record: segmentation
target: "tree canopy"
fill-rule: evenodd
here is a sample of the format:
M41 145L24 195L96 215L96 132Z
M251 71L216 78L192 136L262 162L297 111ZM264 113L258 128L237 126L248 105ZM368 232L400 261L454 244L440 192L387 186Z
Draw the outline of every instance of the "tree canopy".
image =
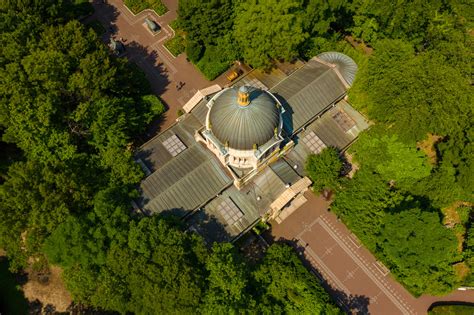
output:
M334 190L338 188L343 164L339 156L339 152L334 148L331 147L323 149L318 155L312 154L307 159L305 169L308 175L313 182L313 189L316 191L320 191L324 189L330 189Z

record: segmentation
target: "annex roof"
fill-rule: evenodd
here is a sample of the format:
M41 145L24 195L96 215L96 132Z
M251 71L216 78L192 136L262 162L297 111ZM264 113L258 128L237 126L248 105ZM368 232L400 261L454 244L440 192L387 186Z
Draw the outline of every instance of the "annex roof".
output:
M232 184L232 179L221 164L210 151L194 140L193 135L195 128L199 128L201 124L193 115L189 115L183 120L142 146L136 158L143 162L153 172L141 182L140 187L142 195L138 202L139 207L146 213L159 213L167 210L182 216L197 208L215 196L226 187ZM174 156L168 151L163 143L170 139L176 138L185 145L180 147L181 151Z
M310 60L301 68L297 70L287 78L270 90L280 101L285 108L284 123L286 131L290 134L294 134L311 121L316 116L345 95L346 91L346 87L332 67L314 60Z
M290 165L297 165L297 169L300 174L304 174L304 163L308 155L314 153L318 146L312 144L322 142L327 147L334 147L343 150L346 148L356 139L360 132L368 128L368 122L364 117L345 101L342 100L313 122L297 135L297 144L286 157L291 161Z
M230 241L243 233L253 226L269 208L272 202L280 196L287 189L287 185L297 183L301 178L291 167L285 160L279 160L268 167L240 191L235 186L231 186L226 189L218 196L205 205L203 208L190 218L188 222L192 229L203 235L208 242L217 241ZM233 210L233 218L239 218L233 222L227 217L222 212L223 205L229 205L238 211Z

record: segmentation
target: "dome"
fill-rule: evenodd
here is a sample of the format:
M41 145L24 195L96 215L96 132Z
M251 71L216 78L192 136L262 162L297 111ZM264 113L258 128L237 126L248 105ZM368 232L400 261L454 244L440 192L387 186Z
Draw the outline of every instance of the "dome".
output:
M355 78L356 73L358 69L357 65L351 58L344 54L337 52L323 52L316 57L327 62L335 65L339 72L350 87L352 85Z
M275 128L279 128L280 122L280 109L271 94L262 90L253 87L245 86L239 89L236 87L229 88L220 93L214 98L214 102L208 113L208 127L214 135L222 144L226 144L231 148L239 150L253 150L255 145L260 146L268 142L275 134Z

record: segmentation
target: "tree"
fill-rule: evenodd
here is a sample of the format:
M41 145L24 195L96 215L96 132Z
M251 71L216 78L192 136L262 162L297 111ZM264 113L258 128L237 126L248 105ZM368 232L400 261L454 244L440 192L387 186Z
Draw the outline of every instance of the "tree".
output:
M245 310L251 310L255 307L255 303L252 297L247 291L249 276L244 262L235 249L230 243L224 243L220 244L216 243L213 245L212 252L206 262L206 268L209 274L207 275L208 287L203 302L202 312L208 314L232 313L235 314L241 313Z
M323 314L328 313L332 314L341 313L330 301L328 295L314 277L306 270L290 246L279 244L273 244L267 251L263 260L253 274L258 297L257 302L257 313L277 314L282 313L293 313L303 314L307 313L316 314Z
M376 240L382 227L384 218L387 210L396 208L406 197L396 190L390 187L388 183L379 175L373 174L370 170L362 168L357 172L352 180L348 181L336 195L335 200L331 206L331 210L335 212L338 216L341 216L344 222L361 240L368 248L374 251L376 248Z
M184 0L179 2L179 7L178 11L179 17L179 25L187 34L190 43L204 44L204 46L215 45L217 39L227 34L232 28L234 20L234 5L232 0L207 0L203 1L189 0Z
M298 55L298 47L307 38L307 34L303 31L303 20L301 10L302 0L286 0L282 1L272 0L264 0L260 1L252 0L241 2L236 9L235 30L234 36L239 44L244 58L248 63L257 68L269 68L273 59L283 59L289 61Z
M352 3L353 20L354 24L350 29L351 33L357 37L374 44L379 39L389 38L407 40L416 45L422 46L427 43L430 33L428 30L432 29L434 25L438 24L439 18L445 15L455 17L460 11L461 5L455 2L446 3L438 1L425 1L421 0L413 1L402 1L395 3L388 0L377 1L363 0L357 0Z
M305 4L303 20L304 29L309 33L318 36L325 35L330 29L332 23L344 24L344 18L347 18L346 12L348 5L343 0L307 0Z
M415 56L413 48L409 45L400 41L386 40L378 42L376 46L376 51L369 65L366 79L359 82L367 95L368 111L371 117L392 126L392 132L397 133L401 140L408 143L423 140L428 132L440 135L452 134L466 129L470 126L468 118L472 115L472 93L469 93L469 81L456 69L447 64L444 58L434 52L422 53Z
M408 145L399 141L397 134L388 135L379 128L375 128L361 135L357 142L350 150L355 153L357 162L366 167L381 175L386 181L396 185L403 185L408 188L415 182L430 175L431 167L428 163L426 156L423 152L418 150L412 145Z
M461 258L457 250L457 242L454 233L441 225L440 219L437 213L411 209L385 216L384 224L379 243L390 267L405 286L412 292L417 295L424 293L435 294L443 294L452 290L456 282L452 264Z
M339 179L342 170L343 164L339 156L339 152L334 148L330 147L331 148L326 148L317 155L313 154L309 155L306 162L305 169L313 183L313 189L316 191L320 191L324 189L330 189L334 190L338 188L339 184Z

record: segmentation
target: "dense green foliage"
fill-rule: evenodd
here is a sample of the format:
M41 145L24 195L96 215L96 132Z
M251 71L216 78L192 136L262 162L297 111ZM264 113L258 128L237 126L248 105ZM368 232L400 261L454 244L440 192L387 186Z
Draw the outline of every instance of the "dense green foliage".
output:
M309 156L306 162L305 169L309 177L313 183L313 189L316 191L320 191L324 189L336 189L339 185L339 179L343 165L343 164L339 157L339 152L334 148L330 147L325 149L317 155L313 154Z
M256 283L256 287L259 297L257 301L257 307L258 313L269 314L283 314L287 313L294 314L340 314L342 312L330 303L327 296L315 277L310 274L302 265L298 258L289 246L276 245L269 248L263 261L253 273Z
M268 67L273 59L278 59L291 60L298 55L298 46L305 40L307 35L303 31L303 20L300 13L302 0L285 1L271 0L266 0L262 1L243 1L237 8L238 14L235 21L235 37L242 50L242 55L245 60L252 65L259 68L263 68Z
M440 224L440 218L438 213L413 209L387 215L384 219L384 227L377 242L382 249L389 267L397 276L411 291L416 293L429 292L434 294L445 293L445 287L451 287L456 280L452 269L452 264L459 259L456 239L453 233Z
M0 11L2 46L0 58L0 123L3 147L11 147L9 159L2 157L2 183L0 187L0 248L5 249L11 261L11 269L18 270L35 261L34 268L46 268L48 263L59 265L64 271L64 280L75 301L100 309L126 313L238 313L250 311L259 303L263 313L270 313L274 306L266 304L270 297L278 299L278 308L292 310L337 310L329 300L328 295L303 267L291 248L281 245L272 246L266 259L255 266L248 265L231 244L215 244L210 250L199 235L184 231L183 223L172 218L142 217L131 212L131 200L137 197L136 186L143 174L132 158L133 138L142 132L148 122L165 111L163 105L150 91L143 74L124 60L111 57L92 29L88 29L72 19L74 13L61 6L38 5L38 15L13 2ZM277 286L283 293L266 292L261 269L266 269L265 274L275 279L281 277L269 265L291 268L283 282ZM284 291L294 295L294 300L282 299ZM276 255L283 256L281 260L272 259Z

